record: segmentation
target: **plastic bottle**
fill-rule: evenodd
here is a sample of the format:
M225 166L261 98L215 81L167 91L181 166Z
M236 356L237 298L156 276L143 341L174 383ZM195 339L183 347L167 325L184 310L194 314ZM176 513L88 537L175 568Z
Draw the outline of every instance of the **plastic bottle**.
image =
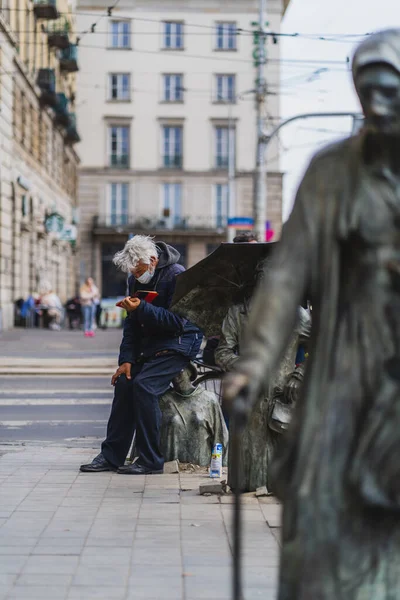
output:
M216 443L213 449L211 460L210 471L210 478L221 478L222 474L222 463L223 447L221 443Z

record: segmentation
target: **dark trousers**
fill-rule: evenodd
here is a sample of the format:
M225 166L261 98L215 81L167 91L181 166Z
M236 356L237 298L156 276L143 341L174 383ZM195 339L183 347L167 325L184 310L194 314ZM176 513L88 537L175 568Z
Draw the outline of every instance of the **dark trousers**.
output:
M135 442L140 463L149 468L156 470L162 470L164 462L159 446L161 421L162 414L159 405L159 399L167 390L173 378L177 376L189 363L192 357L171 353L152 358L139 365L132 365L131 380L126 379L125 375L119 377L115 386L114 398L107 429L107 436L102 445L102 452L107 461L116 467L123 466L132 442L134 432L136 429L136 438Z

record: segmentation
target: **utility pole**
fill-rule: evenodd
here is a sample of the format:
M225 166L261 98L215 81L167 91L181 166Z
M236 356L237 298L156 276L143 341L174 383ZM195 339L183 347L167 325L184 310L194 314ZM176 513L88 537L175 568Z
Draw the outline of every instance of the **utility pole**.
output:
M265 105L267 96L266 67L267 58L266 49L266 8L267 0L259 0L259 17L258 30L254 34L254 41L256 45L253 55L257 69L256 90L257 135L256 168L254 187L254 230L260 242L264 242L266 238L267 200L268 195L267 184L267 175L266 152L267 138L264 131L265 109Z

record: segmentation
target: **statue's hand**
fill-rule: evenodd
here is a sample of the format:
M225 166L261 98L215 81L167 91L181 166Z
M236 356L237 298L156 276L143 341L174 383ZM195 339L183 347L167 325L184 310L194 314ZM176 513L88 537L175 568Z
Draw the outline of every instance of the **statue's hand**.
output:
M223 404L225 409L232 417L236 418L240 421L246 421L247 415L251 408L249 392L249 377L243 373L235 372L230 372L225 375L223 382Z
M285 401L289 404L295 403L298 399L299 391L303 382L303 372L299 370L299 371L295 370L289 377L284 386L283 392Z

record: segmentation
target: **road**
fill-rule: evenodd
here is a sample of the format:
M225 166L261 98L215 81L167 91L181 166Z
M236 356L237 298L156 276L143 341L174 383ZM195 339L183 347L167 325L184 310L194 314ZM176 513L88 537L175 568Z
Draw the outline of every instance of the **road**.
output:
M55 442L75 446L84 446L97 445L104 435L113 395L113 389L110 384L110 376L103 377L0 377L0 438L3 442Z

